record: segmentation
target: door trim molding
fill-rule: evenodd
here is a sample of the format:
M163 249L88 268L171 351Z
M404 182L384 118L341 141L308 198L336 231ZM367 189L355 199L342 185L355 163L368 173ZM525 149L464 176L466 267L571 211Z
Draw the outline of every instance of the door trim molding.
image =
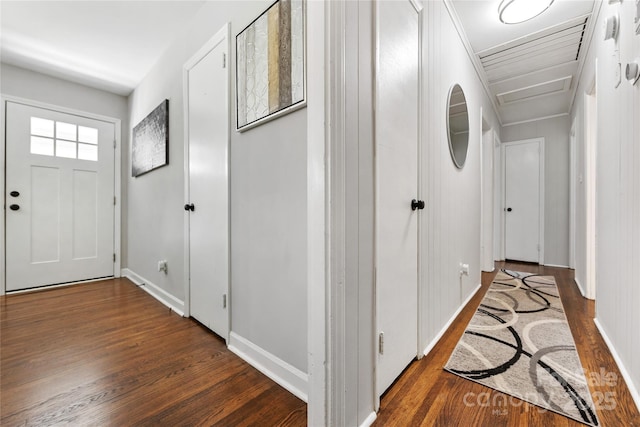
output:
M66 114L70 114L114 124L115 142L116 146L114 150L114 193L116 197L116 203L114 207L114 251L116 258L113 267L113 277L118 278L121 274L121 251L122 195L121 156L122 148L121 119L97 114L15 96L0 94L0 116L6 119L6 105L8 101L32 107L46 109ZM4 273L0 275L0 295L4 295L6 291L6 260L5 211L0 222L0 270ZM2 120L4 124L0 133L0 163L2 167L2 173L0 173L0 193L3 205L6 199L5 188L6 158L5 160L6 142L5 138L6 132L6 120Z
M230 25L227 21L215 34L183 65L183 87L184 147L184 203L190 203L190 179L189 154L189 71L196 65L212 50L221 43L227 42L227 52L231 53L230 46ZM183 249L184 271L183 275L184 291L184 317L190 317L190 215L185 215L183 221L184 236ZM230 59L228 54L227 61L227 86L226 90L227 106L230 112ZM228 332L225 340L229 343L231 327L231 305L229 302L228 309ZM228 273L229 281L227 294L231 297L230 287L231 279L231 263L229 260ZM230 125L228 122L226 135L227 143L230 146ZM230 234L229 236L229 246L230 244ZM231 252L229 247L229 257ZM226 160L229 164L230 159Z
M537 143L539 144L539 234L538 243L540 247L539 251L538 262L539 265L544 265L544 252L545 246L544 241L545 227L544 229L545 219L545 137L507 142L502 143L501 151L502 189L502 194L503 220L504 218L504 209L506 206L506 149L510 146ZM502 243L503 253L506 259L506 220L502 221Z

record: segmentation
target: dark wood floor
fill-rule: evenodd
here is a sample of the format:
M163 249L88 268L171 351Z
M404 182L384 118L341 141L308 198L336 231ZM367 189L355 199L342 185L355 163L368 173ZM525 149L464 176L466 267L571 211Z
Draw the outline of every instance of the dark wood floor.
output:
M179 317L126 279L108 281L0 297L0 426L46 426L50 425L95 426L265 425L272 426L300 426L306 424L306 405L226 349L223 341L194 321Z
M306 422L306 405L227 350L220 339L196 322L176 315L126 279L0 297L0 425L148 426L217 425L303 426ZM466 393L482 394L490 402L501 402L500 393L443 371L443 367L495 274L483 274L483 287L468 305L429 355L412 363L383 397L375 426L403 426L424 425L447 426L579 426L576 422L527 404L504 406L465 405ZM608 350L593 323L594 304L581 297L573 282L571 270L508 263L507 268L555 276L583 365L587 373L616 374L615 386L602 384L591 387L595 401L601 401L598 417L604 426L640 426L640 415Z
M504 405L503 395L491 389L456 376L443 370L444 366L496 273L483 273L482 288L462 312L428 356L412 363L381 399L381 409L374 426L578 426L583 425L564 417L528 404ZM497 263L497 267L555 276L566 313L584 369L591 379L591 389L594 402L600 403L597 413L602 426L640 426L640 414L609 351L594 324L594 303L583 298L573 281L572 270L517 263Z

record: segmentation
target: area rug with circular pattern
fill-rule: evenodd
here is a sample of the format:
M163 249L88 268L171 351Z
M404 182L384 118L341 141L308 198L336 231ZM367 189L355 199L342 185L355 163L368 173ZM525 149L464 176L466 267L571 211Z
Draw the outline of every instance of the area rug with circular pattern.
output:
M496 276L448 361L444 369L465 378L592 426L598 426L598 421L586 379L562 305L554 277L506 270L501 270Z

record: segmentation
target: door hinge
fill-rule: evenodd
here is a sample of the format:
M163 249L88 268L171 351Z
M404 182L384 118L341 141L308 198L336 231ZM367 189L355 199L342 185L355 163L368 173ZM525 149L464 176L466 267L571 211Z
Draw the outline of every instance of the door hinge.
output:
M223 296L223 308L226 308L227 306L227 296L225 293Z
M384 332L380 332L379 335L378 346L379 354L384 354Z
M113 253L113 261L115 264L116 260L116 255L117 254Z
M114 139L113 143L113 147L115 150L116 146L116 142Z
M113 202L114 206L117 204L116 201L116 196L114 196Z
M226 53L224 53L222 54L223 58L223 68L226 68Z

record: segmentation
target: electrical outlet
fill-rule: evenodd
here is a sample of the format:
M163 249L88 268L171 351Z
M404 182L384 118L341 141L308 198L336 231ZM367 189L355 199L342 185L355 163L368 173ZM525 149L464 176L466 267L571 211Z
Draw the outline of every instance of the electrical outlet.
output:
M460 263L460 273L461 277L462 275L469 276L469 266L468 264Z
M162 260L158 262L158 270L159 272L163 272L166 274L168 273L168 269L167 262L166 260Z

